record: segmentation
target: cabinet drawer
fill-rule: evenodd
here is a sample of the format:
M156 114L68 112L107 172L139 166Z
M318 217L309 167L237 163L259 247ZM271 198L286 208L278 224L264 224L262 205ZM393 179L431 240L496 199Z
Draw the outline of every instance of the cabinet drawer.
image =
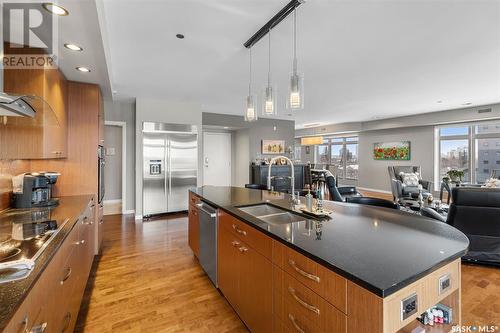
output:
M346 315L341 312L317 294L287 273L275 266L273 273L274 288L276 297L274 298L276 313L284 322L288 322L289 327L291 323L294 329L294 321L299 321L304 325L312 327L308 331L314 329L315 331L332 332L346 332ZM290 318L290 313L293 318Z
M272 239L264 234L264 233L250 226L244 222L223 211L220 211L219 216L219 226L224 228L237 237L249 245L258 252L270 260L272 256Z
M273 241L273 251L272 255L274 263L296 279L333 305L344 313L347 313L347 280L294 250L289 248L277 241Z

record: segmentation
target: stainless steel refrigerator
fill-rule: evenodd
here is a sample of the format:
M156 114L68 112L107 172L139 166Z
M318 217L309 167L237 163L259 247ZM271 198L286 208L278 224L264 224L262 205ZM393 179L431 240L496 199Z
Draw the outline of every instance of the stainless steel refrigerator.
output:
M196 126L188 125L143 122L143 215L147 216L157 214L180 211L188 210L188 189L197 186L198 150L197 130Z

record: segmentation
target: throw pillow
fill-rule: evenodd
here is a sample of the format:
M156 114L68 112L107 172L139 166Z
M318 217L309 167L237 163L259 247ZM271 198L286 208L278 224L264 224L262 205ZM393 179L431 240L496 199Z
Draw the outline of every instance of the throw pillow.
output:
M483 186L484 187L492 188L496 187L500 187L500 179L491 178L487 180Z
M402 172L399 174L402 180L403 187L410 186L415 187L419 185L419 178L418 173L406 173Z

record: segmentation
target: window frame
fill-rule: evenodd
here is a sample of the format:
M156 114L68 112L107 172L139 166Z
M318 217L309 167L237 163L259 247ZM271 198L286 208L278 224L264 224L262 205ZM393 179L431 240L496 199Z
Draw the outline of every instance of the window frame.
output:
M357 145L357 149L358 171L359 169L359 137L357 134L355 135L324 137L324 144L314 145L314 154L315 152L314 160L315 164L338 165L336 164L332 164L332 160L331 156L332 150L332 146L341 146L342 153L341 160L341 165L337 166L342 168L342 173L335 176L342 180L359 181L359 173L357 178L347 177L347 145ZM327 163L319 162L319 154L318 147L320 146L327 146L327 150L328 154ZM340 139L342 141L337 141Z

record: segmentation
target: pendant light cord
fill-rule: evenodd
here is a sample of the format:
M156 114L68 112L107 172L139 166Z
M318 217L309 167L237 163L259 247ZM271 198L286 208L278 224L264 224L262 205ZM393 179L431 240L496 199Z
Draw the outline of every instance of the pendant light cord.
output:
M271 30L270 28L268 33L269 35L269 41L268 58L268 88L271 84L271 64Z
M249 55L249 73L249 97L251 94L252 76L252 49L250 46L249 51L250 52Z
M293 46L294 48L293 53L294 51L293 68L293 73L295 74L297 70L297 55L296 38L297 40L296 33L296 24L297 26L296 20L297 22L296 13L296 6L294 9L294 23L293 27L294 41Z

